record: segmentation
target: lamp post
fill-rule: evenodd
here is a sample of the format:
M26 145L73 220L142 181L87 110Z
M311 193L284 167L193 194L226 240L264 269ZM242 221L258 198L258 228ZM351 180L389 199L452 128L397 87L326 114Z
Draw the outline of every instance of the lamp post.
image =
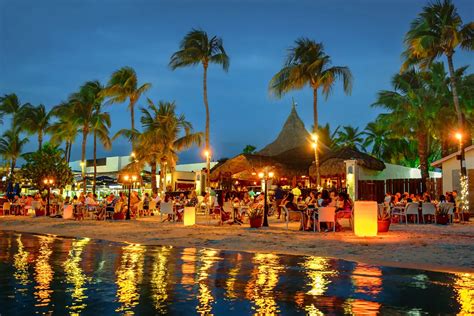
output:
M318 136L317 134L313 134L312 136L312 140L313 140L312 146L314 149L315 162L316 176L316 187L319 188L320 184L320 174L319 163L318 144Z
M45 178L43 181L43 182L47 188L48 189L47 202L46 215L49 216L50 214L50 201L51 187L54 183L54 179L50 178Z
M128 189L128 203L127 207L126 220L130 220L131 219L130 215L131 199L131 188L133 183L137 180L137 176L136 175L128 176L130 175L125 175L123 179L124 179L124 182L128 183L129 188Z
M206 158L206 167L207 171L206 182L206 189L207 191L209 187L210 189L210 164L211 154L209 150L205 150L204 154Z
M455 135L456 139L459 141L460 157L460 168L461 176L465 176L467 175L465 161L465 152L463 144L463 135L459 132L458 131Z
M264 185L264 215L262 227L268 227L268 201L267 203L268 197L268 179L269 181L272 177L273 179L274 173L272 172L268 172L267 168L266 170L265 168L264 172L260 172L258 175L259 177L262 181Z

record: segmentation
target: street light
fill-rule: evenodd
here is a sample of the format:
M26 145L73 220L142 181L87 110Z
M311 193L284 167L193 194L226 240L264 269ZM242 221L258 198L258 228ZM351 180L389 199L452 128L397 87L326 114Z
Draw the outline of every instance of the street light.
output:
M268 227L268 205L267 201L268 195L268 180L272 179L274 175L274 173L272 172L268 172L267 168L266 170L265 168L264 172L260 172L258 175L259 177L262 181L264 185L264 217L262 226L264 227Z
M204 154L206 158L206 167L207 171L206 182L206 191L209 187L210 189L210 164L211 154L209 150L205 150L204 153Z
M133 183L137 180L137 176L135 175L130 176L128 175L124 175L123 180L124 178L124 182L128 183L129 187L128 192L128 203L126 216L126 220L130 220L131 219L130 215L131 199L131 188Z
M51 187L54 183L54 179L50 178L45 178L43 181L48 190L47 200L47 204L46 215L49 216L50 214L50 201Z
M315 160L316 178L316 185L318 189L320 185L320 171L319 164L318 145L318 136L317 134L313 134L312 136L312 140L313 140L312 146L314 149Z

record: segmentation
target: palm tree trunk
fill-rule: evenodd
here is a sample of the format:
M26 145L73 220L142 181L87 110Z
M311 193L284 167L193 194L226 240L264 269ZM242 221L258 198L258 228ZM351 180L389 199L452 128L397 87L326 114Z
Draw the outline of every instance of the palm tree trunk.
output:
M206 113L205 139L205 147L206 151L210 154L210 114L207 93L207 70L208 66L206 62L203 65L204 70L203 73L203 94L204 102ZM210 179L210 159L207 159L207 165L206 167L208 172L206 176L206 187L209 187Z
M10 176L13 183L14 179L13 181L14 178L14 171L16 164L16 158L12 158L11 163L11 169Z
M425 131L424 129L423 131L419 131L417 134L418 148L418 153L420 160L420 166L422 182L422 191L426 193L427 185L427 181L429 180L428 161L428 136Z
M93 178L93 182L92 191L94 195L96 190L96 185L97 167L96 155L97 153L97 135L96 131L94 131L93 144L93 163L94 167Z
M43 137L43 133L42 130L39 130L38 133L38 150L41 150L42 148Z
M64 159L65 160L68 162L69 162L68 159L68 157L69 143L67 140L65 143Z
M164 190L164 166L163 162L160 162L160 175L159 180L160 190L163 194Z
M151 181L152 191L153 193L157 193L157 184L156 180L157 164L154 160L150 162L151 170Z
M314 122L313 131L316 135L317 133L319 128L318 121L318 107L317 109L318 93L317 88L313 88L313 108Z
M135 101L132 99L130 99L130 106L129 104L131 115L131 129L134 130L135 128L134 110Z
M451 87L455 109L458 121L459 129L463 130L463 117L461 109L459 103L459 99L456 86L456 81L454 68L453 63L452 55L447 55L450 78Z
M83 191L85 195L86 193L86 178L85 174L86 166L86 145L88 132L86 127L84 125L83 130L82 151L82 156L81 163L85 164L82 167L83 185Z

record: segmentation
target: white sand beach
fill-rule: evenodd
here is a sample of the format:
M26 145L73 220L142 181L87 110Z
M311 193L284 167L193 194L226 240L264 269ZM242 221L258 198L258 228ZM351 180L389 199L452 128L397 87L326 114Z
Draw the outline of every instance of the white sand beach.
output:
M474 273L474 222L445 226L428 224L424 225L408 225L392 224L389 232L372 238L357 238L350 230L334 233L301 232L297 230L297 223L290 223L290 228L287 232L284 222L270 218L270 228L250 229L247 224L218 226L214 223L208 224L201 220L197 226L184 227L182 223L161 223L157 217L144 218L130 221L76 221L41 217L37 218L25 217L5 216L0 218L0 230L6 230L74 237L85 237L120 242L128 242L149 245L168 245L182 247L214 248L240 251L319 256L343 259L371 264L441 271Z

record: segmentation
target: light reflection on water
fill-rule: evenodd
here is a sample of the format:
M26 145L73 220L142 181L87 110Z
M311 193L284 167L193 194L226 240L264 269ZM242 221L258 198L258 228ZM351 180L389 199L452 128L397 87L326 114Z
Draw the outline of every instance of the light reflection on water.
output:
M130 315L134 314L133 308L137 305L140 297L139 288L142 282L143 274L144 256L146 248L142 245L136 244L132 244L122 247L122 255L120 265L116 272L117 295L116 293L118 302L122 305L115 310L118 312L122 312L125 314Z
M0 310L6 314L14 314L20 311L25 314L45 313L78 315L83 314L159 314L244 315L299 314L314 315L337 314L367 315L388 314L450 314L469 315L474 313L474 276L470 274L452 274L374 266L312 256L301 257L270 254L234 252L205 249L161 247L150 247L134 244L119 244L99 242L87 239L62 239L51 236L21 235L0 232Z
M50 297L53 291L50 287L51 282L53 278L54 272L49 261L51 256L52 252L51 246L55 238L51 236L38 236L40 243L38 254L35 265L35 280L36 282L34 295L35 295L37 302L35 306L40 307L47 307L50 303Z
M66 289L66 292L70 293L72 300L72 304L66 307L70 310L71 315L79 315L81 312L87 305L85 301L87 297L84 292L87 290L86 283L90 281L91 278L84 274L80 264L82 260L81 256L85 247L91 239L86 238L75 240L72 244L72 248L69 252L68 256L64 264L64 269L66 278L66 282L72 286Z

